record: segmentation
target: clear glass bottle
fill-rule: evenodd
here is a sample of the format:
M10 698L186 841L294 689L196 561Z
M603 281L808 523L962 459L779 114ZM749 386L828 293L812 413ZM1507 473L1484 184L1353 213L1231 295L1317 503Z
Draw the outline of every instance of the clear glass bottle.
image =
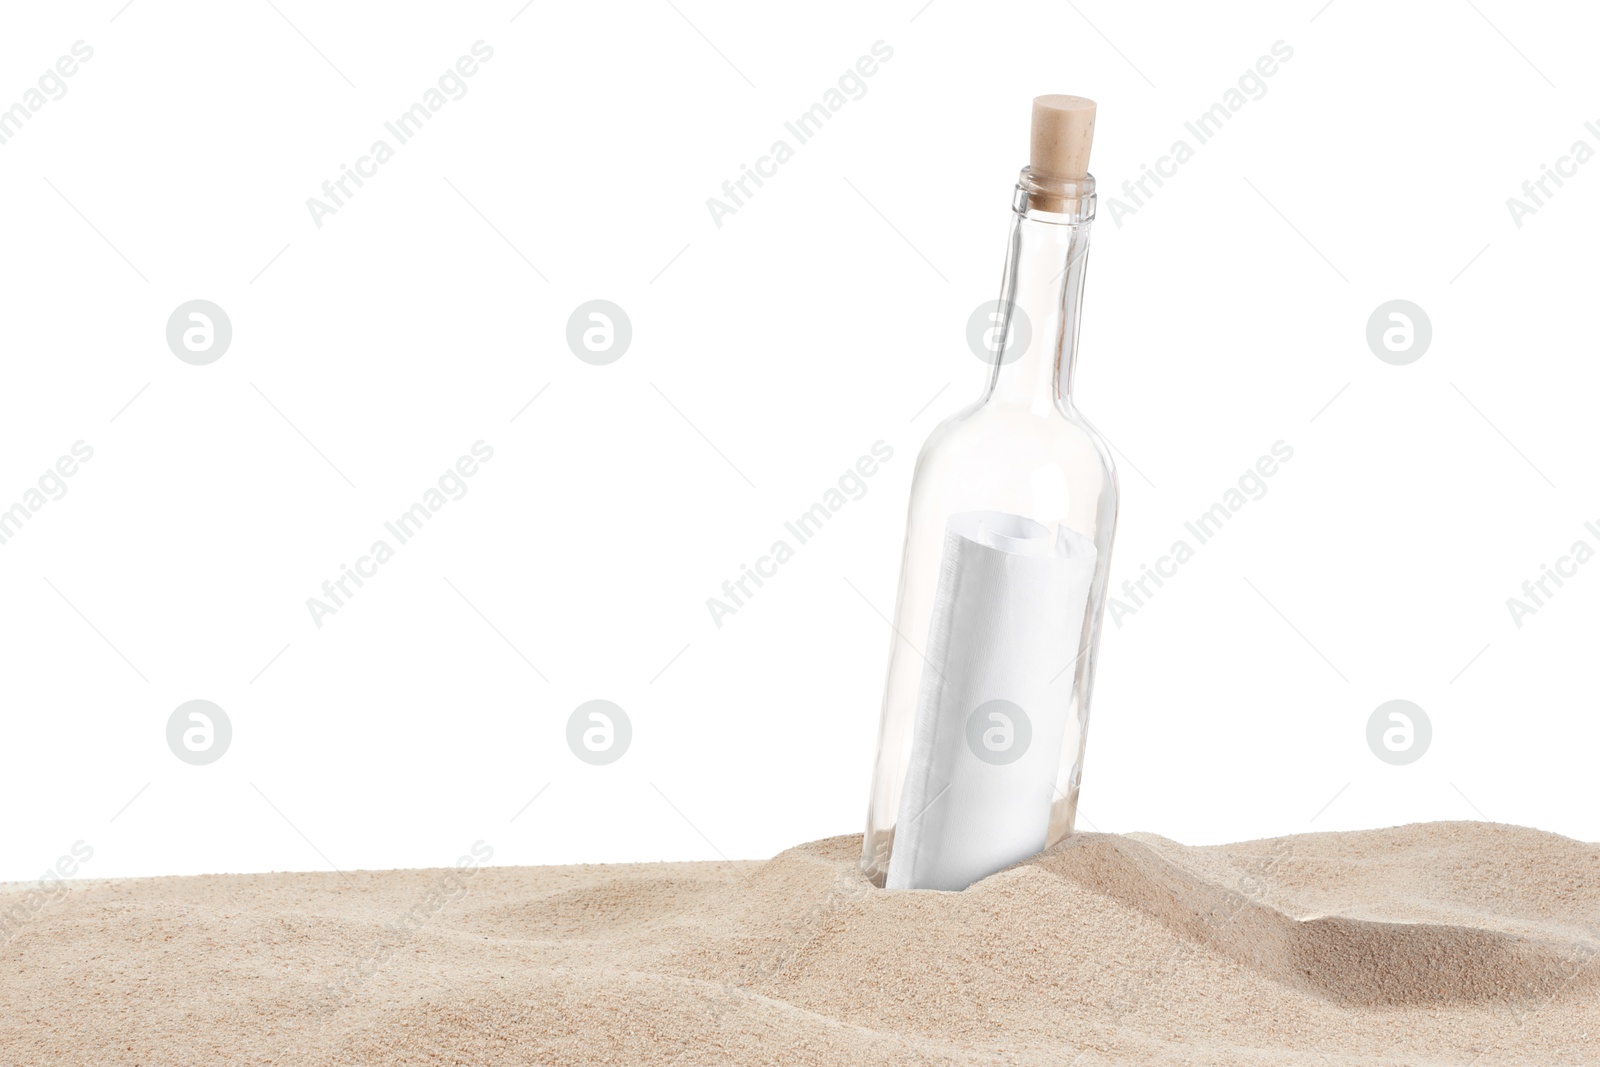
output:
M923 447L915 467L873 784L861 868L876 886L888 883L898 823L922 813L901 812L922 690L937 669L925 658L943 570L948 571L947 524L964 513L996 511L1074 533L1093 545L1093 569L1082 619L1062 627L1063 645L1042 664L1036 653L1026 669L1050 675L1029 679L1047 706L1030 712L1035 720L1057 716L1064 722L1058 769L1041 797L1050 810L1038 817L1045 836L1031 852L1057 842L1073 829L1118 498L1116 477L1107 445L1073 404L1072 387L1086 259L1095 207L1094 178L1047 178L1026 167L1020 176L997 316L993 368L983 397L938 425ZM936 796L928 803L951 803Z

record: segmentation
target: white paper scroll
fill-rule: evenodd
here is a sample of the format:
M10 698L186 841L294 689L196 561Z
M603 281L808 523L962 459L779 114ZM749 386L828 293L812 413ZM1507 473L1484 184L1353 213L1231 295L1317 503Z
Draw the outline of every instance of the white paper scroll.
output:
M1044 848L1070 706L1071 676L1057 677L1078 653L1097 554L1093 542L1062 525L1055 532L1031 518L992 511L957 514L948 521L915 719L909 769L903 790L886 882L888 888L958 890Z

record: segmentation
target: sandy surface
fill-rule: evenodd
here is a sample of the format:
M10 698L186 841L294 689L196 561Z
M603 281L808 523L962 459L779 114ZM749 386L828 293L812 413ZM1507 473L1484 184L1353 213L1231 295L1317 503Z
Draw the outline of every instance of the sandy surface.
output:
M1480 823L1443 823L1191 849L1152 835L1076 835L1060 847L957 894L869 890L854 873L860 838L843 836L798 847L765 862L487 869L450 881L439 871L239 875L82 882L43 906L0 950L0 1064L258 1064L996 1064L1503 1065L1600 1063L1600 847L1526 829Z

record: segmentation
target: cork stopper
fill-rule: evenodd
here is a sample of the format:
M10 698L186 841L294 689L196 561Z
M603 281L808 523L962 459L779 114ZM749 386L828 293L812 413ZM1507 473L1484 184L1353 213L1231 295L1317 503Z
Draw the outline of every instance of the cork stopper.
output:
M1066 180L1080 179L1087 176L1097 106L1094 101L1078 96L1053 94L1036 97L1033 102L1031 135L1030 168L1038 177Z

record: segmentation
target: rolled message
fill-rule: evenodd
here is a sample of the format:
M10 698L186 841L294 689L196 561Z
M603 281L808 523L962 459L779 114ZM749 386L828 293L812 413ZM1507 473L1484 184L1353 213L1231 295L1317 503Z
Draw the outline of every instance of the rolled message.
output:
M1032 519L1001 511L957 513L948 522L914 723L910 764L901 798L886 883L889 888L956 890L1043 849L1071 706L1071 686L1051 684L1079 652L1097 553L1093 542L1062 525L1055 531Z

